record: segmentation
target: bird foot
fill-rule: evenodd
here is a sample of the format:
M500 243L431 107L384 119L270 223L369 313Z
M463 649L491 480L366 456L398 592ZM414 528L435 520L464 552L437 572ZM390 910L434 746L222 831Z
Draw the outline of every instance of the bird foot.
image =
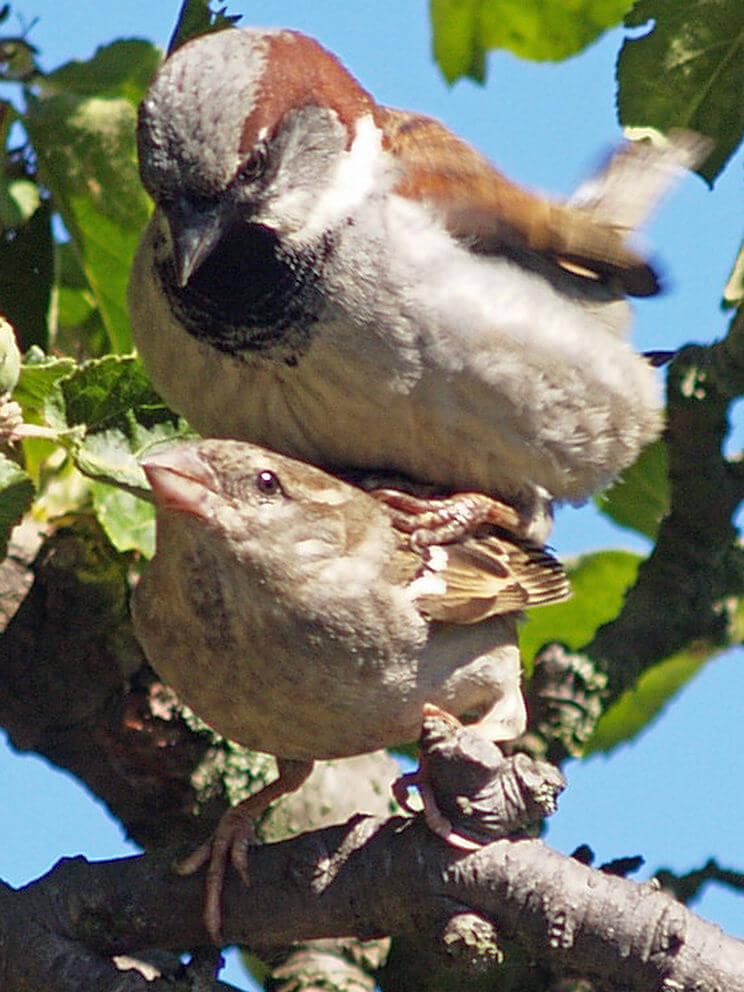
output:
M409 813L413 814L417 812L409 803L408 790L415 787L418 791L423 805L424 820L431 831L451 846L464 851L478 850L483 845L457 832L448 818L442 813L436 800L426 767L425 757L422 756L419 768L414 772L404 774L393 783L391 788L396 802Z
M381 501L390 509L394 526L399 530L411 535L411 545L419 549L437 544L451 543L471 534L484 525L496 526L520 537L525 537L528 529L527 523L513 506L485 494L464 492L447 497L421 497L393 489L381 488L372 491L372 495Z
M207 864L205 888L205 903L203 917L206 930L215 944L221 947L224 943L221 932L222 922L222 897L228 865L232 864L247 887L250 883L248 868L248 849L256 843L255 823L263 814L271 803L283 795L296 789L308 778L313 766L313 762L295 761L277 759L279 774L276 780L225 813L222 817L212 837L174 867L177 873L183 875L192 875Z
M423 708L420 767L414 773L405 775L393 785L394 797L404 809L414 813L408 802L407 790L414 785L419 789L424 807L424 819L430 829L450 845L464 851L473 851L494 840L519 834L555 810L557 795L565 785L565 780L554 766L521 753L508 757L489 738L491 730L488 723L464 726L453 716L435 705L426 703Z

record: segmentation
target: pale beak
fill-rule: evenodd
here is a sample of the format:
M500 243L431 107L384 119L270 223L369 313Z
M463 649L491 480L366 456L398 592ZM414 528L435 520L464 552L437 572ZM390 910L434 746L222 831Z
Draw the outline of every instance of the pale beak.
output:
M157 506L206 519L212 517L211 498L219 489L219 480L212 469L192 444L182 443L159 449L146 455L140 462L151 488L154 501Z

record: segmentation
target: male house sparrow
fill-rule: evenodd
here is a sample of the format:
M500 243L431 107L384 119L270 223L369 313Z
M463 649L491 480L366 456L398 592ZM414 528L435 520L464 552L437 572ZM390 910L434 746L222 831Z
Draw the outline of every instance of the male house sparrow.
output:
M630 312L625 296L657 293L657 276L626 241L677 173L702 155L698 136L680 133L663 149L644 142L628 144L573 199L560 204L522 190L435 120L379 105L330 53L309 37L289 30L229 29L190 40L164 62L140 108L138 135L141 177L157 206L135 259L129 295L134 336L147 371L163 398L204 434L250 440L340 472L348 468L390 471L452 491L470 489L498 495L522 511L526 532L539 541L547 535L550 499L580 501L633 461L643 446L658 435L661 421L652 369L625 341Z
M560 600L568 596L568 581L559 563L540 548L488 527L450 544L419 549L394 523L395 514L380 500L316 468L247 443L213 440L171 446L152 455L144 463L157 510L157 552L133 595L134 629L156 671L197 714L224 736L279 757L280 778L227 814L212 843L185 862L191 871L210 859L205 920L215 940L219 932L221 888L228 856L244 871L245 821L259 816L270 802L305 780L314 759L345 757L412 740L419 736L424 704L435 704L470 721L477 732L492 741L512 739L525 729L516 623L521 608Z

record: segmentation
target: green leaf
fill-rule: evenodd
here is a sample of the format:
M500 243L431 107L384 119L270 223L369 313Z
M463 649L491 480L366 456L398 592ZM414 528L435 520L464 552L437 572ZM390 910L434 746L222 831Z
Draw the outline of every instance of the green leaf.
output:
M451 83L463 76L469 77L480 83L485 81L486 73L485 52L479 40L479 15L480 0L430 0L430 15L432 26L432 37L433 55L447 81Z
M46 399L59 379L69 375L76 366L72 358L57 358L46 356L37 349L33 349L25 356L21 367L19 380L13 395L13 400L19 403L26 421L36 422L40 419Z
M527 667L531 671L531 661L540 647L551 641L560 641L574 651L589 643L599 626L610 621L619 613L626 591L634 582L642 557L629 552L619 551L604 551L581 556L578 561L567 566L573 592L572 598L562 603L537 608L531 611L520 631L520 648Z
M660 522L669 511L670 501L668 473L668 455L665 442L660 440L645 448L634 464L627 469L612 487L597 497L596 502L599 509L621 526L631 528L655 541Z
M127 99L88 97L65 94L29 100L29 107L24 123L37 153L40 178L52 193L55 204L72 238L93 297L99 309L113 349L122 352L132 349L126 301L126 290L131 264L141 231L149 215L150 205L139 181L134 142L135 109Z
M621 743L630 740L658 716L676 693L693 677L715 652L710 646L702 644L678 653L645 671L632 689L625 692L600 718L594 733L585 747L584 756L599 752L608 752Z
M0 316L0 396L10 394L17 385L20 373L21 357L14 330L11 324Z
M193 436L186 423L169 410L151 387L138 359L110 356L79 367L65 377L57 379L45 393L44 410L47 423L58 430L82 429L85 433L68 441L76 467L93 480L90 489L96 514L112 544L121 552L136 550L150 558L154 552L154 514L148 500L148 486L138 460L152 447L164 441Z
M34 487L27 473L18 465L4 455L0 454L0 558L4 558L7 551L8 538L12 529L30 508L34 494Z
M57 383L46 403L47 422L58 429L65 429L77 425L84 425L92 432L115 428L129 431L130 425L137 425L136 416L155 421L175 418L149 384L141 363L133 357L109 356L103 359L85 363L65 379Z
M630 0L565 0L561 3L542 0L430 0L434 55L448 81L452 82L460 76L469 76L479 82L485 79L485 52L492 49L506 49L523 58L539 61L559 61L577 53L595 40L602 32L619 23L630 5Z
M135 107L139 104L161 61L161 51L151 42L139 39L123 39L97 49L93 57L87 61L71 61L39 80L40 89L47 94L65 93L74 95L125 98Z
M63 353L81 354L87 357L99 357L109 351L108 337L92 292L73 247L69 241L56 246L57 291L56 296L57 323L54 335L54 346Z
M103 483L92 481L90 486L96 515L113 546L120 552L137 551L149 559L153 556L155 549L155 519L154 508L152 504L130 493Z
M20 405L24 422L45 425L44 408L45 400L58 380L70 374L76 365L72 358L55 358L47 356L40 349L33 347L24 357L17 386L12 395L12 399ZM35 439L27 439L23 441L24 463L27 471L36 484L40 486L42 469L46 461L53 452L55 447L51 441Z
M0 297L3 313L16 329L22 350L36 344L46 348L48 341L48 316L54 272L50 204L44 201L36 210L27 222L0 236Z
M213 13L210 8L210 0L183 0L176 25L168 47L168 55L172 54L175 50L191 38L207 33L232 27L241 19L242 15L226 15L226 6Z
M78 426L86 428L84 437L73 442L72 453L78 468L92 478L146 495L147 485L137 459L151 447L164 440L193 435L186 423L169 410L151 386L138 359L110 356L85 364L66 378L58 380L46 398L44 409L47 424L58 430L66 430Z
M651 126L665 132L674 127L689 128L713 138L715 145L710 155L697 171L712 183L741 141L744 125L744 4L739 0L639 0L625 19L627 27L654 26L643 37L624 41L618 63L618 109L621 123L626 126Z

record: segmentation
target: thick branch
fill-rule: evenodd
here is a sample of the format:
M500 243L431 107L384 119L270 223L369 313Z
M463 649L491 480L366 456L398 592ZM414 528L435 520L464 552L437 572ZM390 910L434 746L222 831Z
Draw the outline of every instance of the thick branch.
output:
M592 980L598 989L666 989L681 992L702 988L744 992L744 945L696 916L652 884L639 885L595 870L551 850L538 839L501 840L465 857L433 836L419 820L356 818L344 824L250 851L250 888L244 888L233 874L226 889L224 928L227 939L259 948L311 937L429 934L449 955L492 961L498 954L498 940L509 939L528 949L533 958L556 975L576 974ZM203 878L175 876L163 861L149 855L91 864L80 858L60 862L46 877L18 892L1 892L3 937L1 971L9 988L70 992L84 987L71 982L57 957L57 980L48 986L25 986L17 975L25 959L23 940L30 923L101 956L140 952L153 946L179 950L207 942L201 919Z
M632 685L643 670L699 639L721 647L737 642L742 636L733 623L733 599L744 595L744 553L738 544L732 517L744 495L739 466L723 457L722 446L729 429L728 408L744 391L744 313L739 312L732 322L726 339L709 347L689 346L679 352L670 368L667 387L668 415L667 441L670 465L670 512L661 524L654 552L641 567L636 585L629 591L623 610L615 620L601 628L586 650L590 656L603 660L609 673L610 699Z

